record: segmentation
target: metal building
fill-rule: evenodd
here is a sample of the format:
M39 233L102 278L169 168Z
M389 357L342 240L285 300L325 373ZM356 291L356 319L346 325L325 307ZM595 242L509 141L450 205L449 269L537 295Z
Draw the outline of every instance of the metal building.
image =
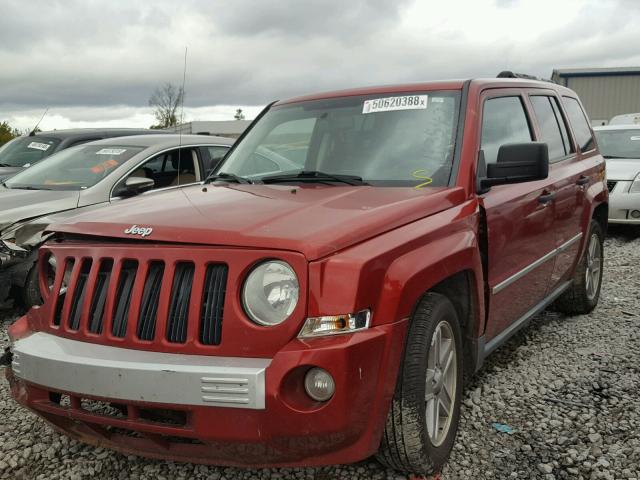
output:
M640 67L625 67L621 68L596 68L574 69L553 69L552 80L573 90L578 94L585 107L593 125L606 125L612 117L623 114L640 112Z
M239 137L249 125L252 122L249 120L234 120L230 121L194 121L167 128L166 131L185 134L197 134L221 136L233 138Z

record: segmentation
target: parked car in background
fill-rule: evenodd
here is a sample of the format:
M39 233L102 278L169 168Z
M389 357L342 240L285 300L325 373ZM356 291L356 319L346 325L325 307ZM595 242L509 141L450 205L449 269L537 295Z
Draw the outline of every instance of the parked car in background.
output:
M43 240L42 232L52 221L59 222L78 211L96 208L111 203L117 203L129 197L142 193L146 194L202 181L235 140L221 137L164 134L113 138L85 144L62 151L4 181L0 187L0 301L5 299L12 289L16 298L28 306L38 303L40 296L34 268L38 248Z
M313 95L274 103L257 119L203 186L187 187L80 214L49 227L54 236L42 247L39 260L43 302L9 328L14 363L7 371L13 397L74 438L135 455L227 465L304 466L355 462L376 454L385 465L407 473L431 474L445 464L456 438L465 373L473 374L490 354L548 305L572 315L591 312L599 301L607 211L605 164L576 93L551 82L499 78L374 87ZM285 170L277 166L280 157L287 158Z
M594 128L599 148L606 161L607 181L610 201L609 206L609 223L640 225L640 125L621 124L598 127Z
M17 137L0 147L0 181L28 167L57 152L70 147L97 140L116 137L146 134L165 134L163 131L147 129L76 129L60 130L32 133L28 135Z
M640 125L640 113L630 113L626 114L623 114L612 117L608 125L636 125L636 124Z

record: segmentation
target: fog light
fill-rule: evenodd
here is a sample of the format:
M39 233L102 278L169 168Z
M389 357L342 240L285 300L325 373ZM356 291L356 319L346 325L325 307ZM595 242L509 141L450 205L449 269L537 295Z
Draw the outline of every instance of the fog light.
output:
M632 210L630 216L636 219L640 218L640 211L638 210Z
M335 383L333 378L326 370L316 367L314 367L307 372L304 383L305 389L308 395L314 400L322 402L329 400L333 395L335 391Z

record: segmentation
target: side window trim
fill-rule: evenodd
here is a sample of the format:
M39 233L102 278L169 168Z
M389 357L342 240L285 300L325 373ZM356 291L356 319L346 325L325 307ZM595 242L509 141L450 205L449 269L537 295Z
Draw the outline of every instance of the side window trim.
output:
M581 146L578 143L575 137L575 133L573 133L573 125L571 125L572 131L574 138L576 146L576 150L579 150L581 154L590 153L594 152L597 148L595 138L593 132L591 131L591 135L592 141L591 140L592 147L588 150L582 150ZM569 95L562 95L562 98L565 98L573 100L577 103L587 124L591 130L591 124L590 126L589 118L586 113L580 101L577 97L573 97ZM562 100L560 103L563 104ZM564 110L564 104L563 107Z

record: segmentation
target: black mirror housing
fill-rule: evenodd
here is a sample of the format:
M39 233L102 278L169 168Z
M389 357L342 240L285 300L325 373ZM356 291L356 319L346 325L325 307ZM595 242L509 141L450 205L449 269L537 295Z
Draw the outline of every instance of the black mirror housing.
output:
M155 184L154 180L144 177L128 177L125 181L123 190L121 195L128 196L134 196L149 190L153 188Z
M482 191L494 185L520 183L544 179L548 177L549 168L548 147L546 143L540 142L528 142L502 145L498 151L497 162L486 165L486 176L480 179L480 185Z

